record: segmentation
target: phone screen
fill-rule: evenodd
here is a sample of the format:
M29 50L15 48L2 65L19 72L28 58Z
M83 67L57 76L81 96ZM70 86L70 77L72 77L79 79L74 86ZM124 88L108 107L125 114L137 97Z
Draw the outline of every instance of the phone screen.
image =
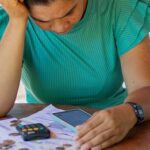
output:
M72 110L56 113L52 114L54 115L60 119L73 126L73 127L77 127L76 126L81 124L88 120L91 116L91 115L84 111L80 109L74 109L76 110Z

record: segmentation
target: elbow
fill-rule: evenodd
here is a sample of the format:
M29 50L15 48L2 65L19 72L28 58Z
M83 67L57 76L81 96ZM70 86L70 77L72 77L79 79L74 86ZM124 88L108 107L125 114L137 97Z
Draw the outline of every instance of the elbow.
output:
M8 114L10 110L11 109L5 107L3 108L4 109L0 108L0 119L7 117Z
M10 109L8 109L6 110L0 111L0 119L8 117L8 112L9 114Z
M14 104L15 103L9 102L11 103L1 104L0 105L0 119L1 119L5 117L7 117L7 116L9 112L12 108Z
M0 119L5 118L6 117L8 113L0 113Z

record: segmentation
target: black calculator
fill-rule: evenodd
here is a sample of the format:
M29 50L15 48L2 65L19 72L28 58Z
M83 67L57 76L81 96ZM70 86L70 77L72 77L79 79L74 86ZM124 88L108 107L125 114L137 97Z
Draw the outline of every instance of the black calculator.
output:
M37 123L35 124L31 124L25 125L19 124L16 128L22 136L25 141L29 141L33 140L42 139L50 138L50 130L42 124L41 123Z

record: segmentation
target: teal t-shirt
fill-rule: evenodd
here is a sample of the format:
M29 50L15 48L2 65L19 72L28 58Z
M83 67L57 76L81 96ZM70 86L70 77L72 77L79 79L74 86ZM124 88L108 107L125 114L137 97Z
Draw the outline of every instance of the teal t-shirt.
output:
M127 95L126 90L122 87L123 79L120 62L120 56L127 52L140 43L148 33L150 30L150 0L88 0L87 10L84 17L80 22L76 24L70 32L64 35L59 35L55 33L43 30L38 27L31 18L29 18L26 33L24 53L22 69L22 79L26 88L27 101L30 103L46 103L76 105L98 108L106 108L123 103L123 102ZM1 38L8 21L8 17L2 9L0 11L0 36Z

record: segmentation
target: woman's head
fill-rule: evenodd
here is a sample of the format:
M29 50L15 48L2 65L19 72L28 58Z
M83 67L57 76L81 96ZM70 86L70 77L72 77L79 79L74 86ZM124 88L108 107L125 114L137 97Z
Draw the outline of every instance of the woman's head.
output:
M37 25L43 29L46 30L52 31L57 33L62 34L66 33L71 30L72 27L78 22L79 22L83 15L85 11L86 7L86 1L88 0L24 0L25 4L28 8L31 16Z

